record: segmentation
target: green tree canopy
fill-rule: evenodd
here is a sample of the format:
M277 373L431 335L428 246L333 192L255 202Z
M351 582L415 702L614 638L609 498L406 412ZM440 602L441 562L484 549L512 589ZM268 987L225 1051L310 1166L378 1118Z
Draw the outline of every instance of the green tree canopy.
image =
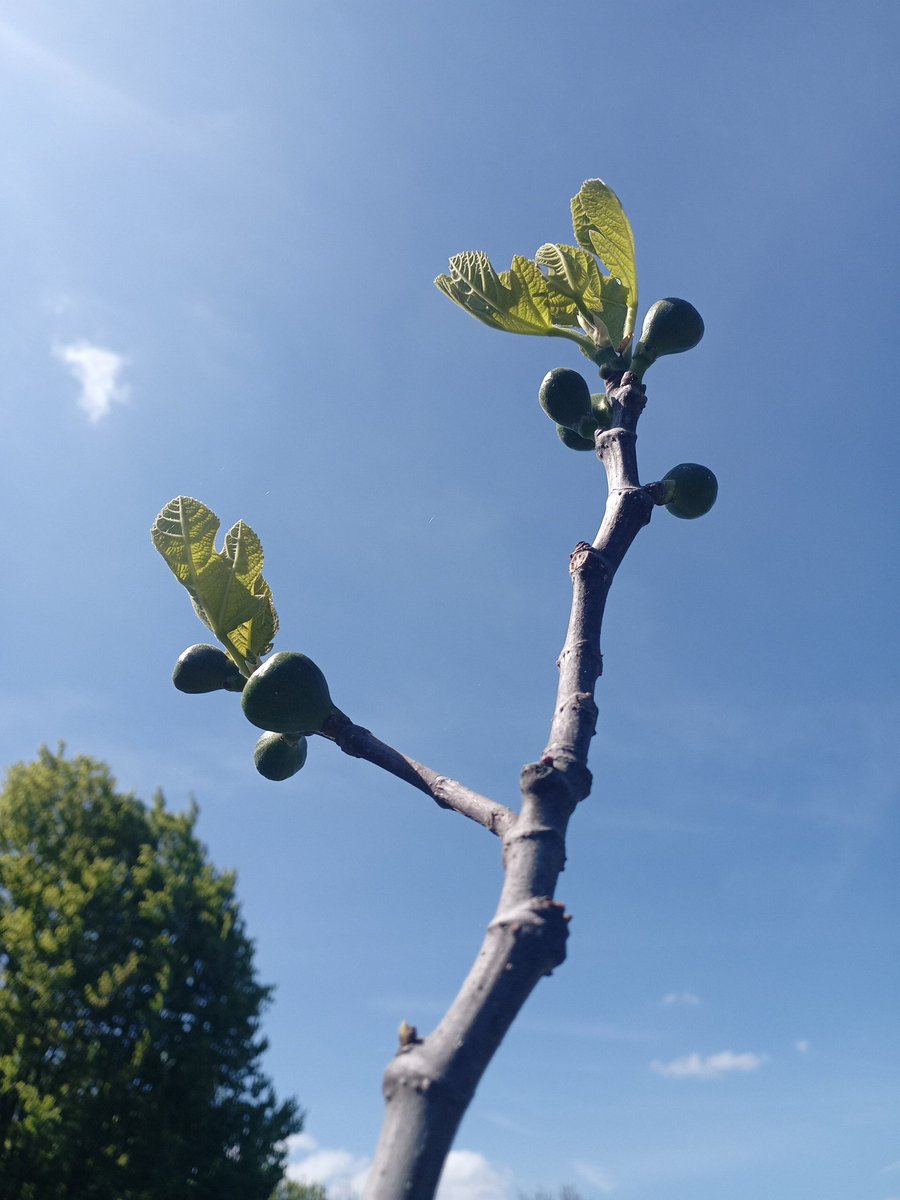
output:
M326 1189L323 1185L315 1183L301 1183L296 1181L285 1179L278 1185L270 1200L329 1200Z
M120 794L106 766L87 757L67 758L44 749L35 763L13 766L0 797L0 1175L3 1200L156 1200L185 1197L265 1200L283 1175L285 1139L302 1126L295 1101L278 1103L259 1063L266 1046L259 1020L272 992L255 979L252 947L239 912L233 875L215 870L195 834L196 808L184 814L168 813L160 794L149 808L133 796Z

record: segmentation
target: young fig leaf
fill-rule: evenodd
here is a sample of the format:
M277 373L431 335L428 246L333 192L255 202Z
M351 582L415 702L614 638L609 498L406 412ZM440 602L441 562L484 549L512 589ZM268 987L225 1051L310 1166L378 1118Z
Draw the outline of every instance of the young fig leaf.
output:
M593 179L585 182L571 203L573 226L576 239L580 246L596 255L604 264L613 278L618 279L627 294L626 312L621 341L634 331L638 299L637 275L634 237L627 217L616 193L601 180Z
M552 335L558 332L579 342L585 340L579 334L556 329L556 322L569 325L574 324L575 303L550 294L546 279L535 263L522 256L514 256L510 271L497 272L484 252L466 252L452 257L449 264L450 273L435 278L435 285L461 307L486 324L505 331L529 335Z
M228 530L223 551L216 550L215 539L221 522L211 509L191 497L178 496L157 515L151 531L153 543L189 594L199 617L222 643L243 673L250 674L263 654L269 649L277 627L277 619L270 590L262 576L263 552L257 535L242 521Z
M589 329L598 348L617 346L622 342L628 314L628 290L618 279L601 273L596 258L583 248L549 243L539 247L534 260L546 270L550 289L570 299L582 320L583 327Z
M637 302L637 284L633 237L628 220L614 192L599 180L588 180L571 203L577 246L547 243L538 248L534 260L515 255L509 272L496 272L486 253L471 251L451 257L448 274L437 276L434 284L455 303L490 327L521 334L565 337L576 342L584 355L599 365L620 365L620 353L628 346L634 327ZM611 273L603 275L598 258Z

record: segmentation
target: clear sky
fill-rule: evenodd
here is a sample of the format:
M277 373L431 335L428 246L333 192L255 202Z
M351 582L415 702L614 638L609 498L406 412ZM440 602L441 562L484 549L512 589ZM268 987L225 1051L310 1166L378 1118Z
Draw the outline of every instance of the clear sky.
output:
M0 3L0 474L5 613L0 763L32 758L42 741L106 759L123 787L181 808L193 795L213 862L234 868L261 978L278 987L267 1021L270 1074L309 1111L292 1171L336 1185L363 1171L381 1123L380 1078L403 1018L428 1031L457 990L493 912L500 880L497 842L484 832L319 740L300 776L277 786L254 774L252 731L232 696L183 697L169 683L174 659L205 633L148 538L152 518L173 495L190 494L261 534L282 626L276 648L306 651L324 668L340 708L407 753L508 803L546 739L568 606L568 551L596 531L606 492L598 463L561 447L535 396L547 369L590 366L569 343L494 333L457 310L431 284L453 252L483 248L500 268L546 241L571 241L568 201L585 178L601 176L619 192L635 230L643 311L658 296L684 295L705 315L707 336L696 350L652 367L639 447L645 481L688 459L710 465L721 481L717 508L695 523L657 512L617 576L607 613L593 794L576 815L559 895L573 915L568 962L535 993L490 1070L463 1127L441 1200L512 1200L517 1190L573 1183L588 1200L892 1200L900 1195L897 525L897 58L900 12L894 0L633 3L454 0L448 3L31 0Z

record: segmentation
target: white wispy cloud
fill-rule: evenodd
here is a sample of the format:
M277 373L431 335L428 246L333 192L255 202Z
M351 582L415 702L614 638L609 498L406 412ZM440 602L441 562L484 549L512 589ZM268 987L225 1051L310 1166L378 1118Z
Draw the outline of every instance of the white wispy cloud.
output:
M85 411L92 422L97 422L108 414L114 404L127 402L129 390L120 378L128 360L123 356L111 350L86 341L78 341L54 347L54 356L66 366L80 385L78 404Z
M810 1048L810 1041L807 1039L798 1039L793 1042L793 1046L796 1051L801 1054L805 1054L809 1052Z
M665 994L659 1003L664 1006L672 1006L676 1005L695 1006L701 1003L700 998L692 992L688 991L673 991Z
M368 1159L341 1149L322 1148L312 1136L306 1133L301 1133L288 1139L288 1158L287 1177L299 1183L322 1184L336 1200L342 1200L361 1193L369 1163Z
M727 1050L703 1057L695 1053L665 1063L655 1060L650 1064L651 1069L666 1078L690 1078L713 1079L730 1072L751 1072L757 1070L767 1059L768 1055L749 1052L737 1053Z
M350 1200L361 1195L371 1160L345 1150L321 1147L313 1136L302 1133L289 1139L287 1177L300 1183L317 1183L325 1186L333 1200ZM497 1170L481 1153L465 1150L454 1150L448 1156L437 1193L437 1200L512 1200L512 1176Z
M511 1178L492 1166L482 1154L465 1150L456 1150L449 1153L437 1193L437 1200L511 1200Z

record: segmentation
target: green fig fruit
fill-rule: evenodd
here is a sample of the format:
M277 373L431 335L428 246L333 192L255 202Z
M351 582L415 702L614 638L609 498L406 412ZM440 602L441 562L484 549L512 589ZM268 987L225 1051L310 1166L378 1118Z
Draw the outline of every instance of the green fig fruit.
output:
M197 644L186 649L177 660L172 674L173 682L177 689L187 694L200 694L220 690L241 691L245 680L236 666L224 651L213 645Z
M291 734L309 734L319 732L325 721L336 710L331 700L326 680L318 666L304 654L279 651L253 673L244 688L241 702L246 717L253 724L265 730Z
M669 482L673 485L671 498L665 506L667 510L675 516L684 519L694 519L705 515L712 507L717 497L718 485L715 475L707 468L697 463L682 463L671 469L664 477L663 482Z
M571 429L558 424L556 428L558 436L565 446L574 450L587 451L595 449L595 443L593 437L588 439Z
M557 424L573 430L577 429L579 422L591 413L591 395L587 382L577 371L566 368L558 368L551 371L544 377L539 390L539 401L546 414Z
M634 349L630 368L640 380L648 367L659 357L686 351L698 344L704 334L704 323L696 309L686 300L670 297L658 301L651 306L644 319L640 337Z
M264 733L257 741L254 753L254 760L257 771L266 778L275 781L282 781L296 774L303 766L307 758L308 742L304 736L295 737L270 731Z

